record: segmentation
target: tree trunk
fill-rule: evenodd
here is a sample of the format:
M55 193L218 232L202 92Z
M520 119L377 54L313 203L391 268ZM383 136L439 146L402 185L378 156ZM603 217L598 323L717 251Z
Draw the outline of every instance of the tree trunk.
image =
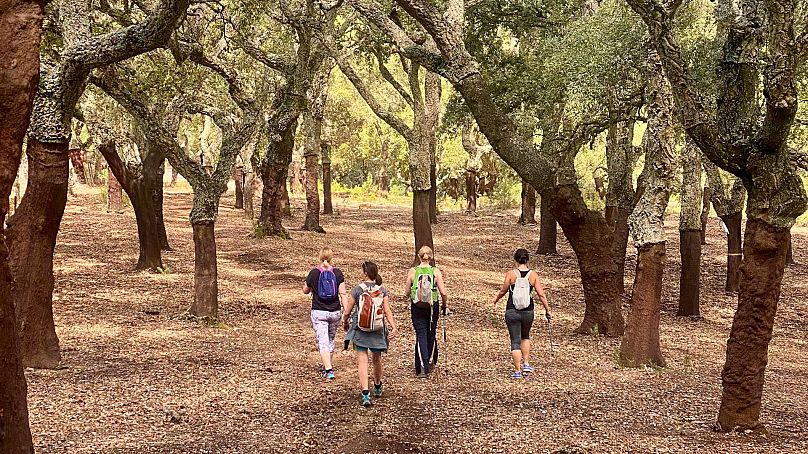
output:
M172 166L172 175L170 185L170 187L174 187L176 184L177 179L178 175L178 171Z
M728 231L727 268L727 277L725 291L731 293L738 293L740 286L740 267L742 260L742 244L741 233L742 215L740 212L721 217L726 226Z
M87 183L82 149L78 148L79 149L73 149L69 151L70 160L73 166L73 170L80 183L85 184Z
M647 364L662 367L666 365L660 349L659 330L662 286L665 262L666 248L664 242L645 245L638 249L636 273L631 302L631 309L626 327L626 333L622 340L620 350L620 357L621 365L628 367L640 367Z
M291 238L282 225L282 220L284 212L284 201L288 205L288 195L286 191L286 179L289 164L291 160L294 143L294 132L296 128L296 122L283 132L279 142L271 142L266 156L260 166L261 176L263 187L261 210L259 221L267 236L275 236L286 239Z
M551 209L575 253L578 261L586 306L583 320L580 326L574 331L578 334L590 334L594 333L614 337L621 336L625 330L620 299L615 278L617 267L611 257L611 246L613 242L613 234L601 215L588 209L576 185L565 184L546 191L551 205Z
M412 209L415 245L415 253L413 263L418 263L420 260L417 255L417 251L423 246L428 246L434 250L432 231L430 220L430 190L415 190L413 193L413 209Z
M29 186L14 216L8 220L7 240L9 244L11 269L15 280L15 305L20 346L23 362L26 367L43 368L57 368L61 360L58 338L55 331L52 303L52 294L54 286L53 255L57 235L66 204L68 177L68 143L42 143L33 138L29 138L27 152L29 164Z
M320 224L320 205L318 183L318 176L319 172L318 165L318 155L313 153L305 155L305 165L306 177L305 182L306 202L307 202L305 219L303 227L304 230L325 233L325 231Z
M164 218L164 198L163 181L165 170L164 165L165 161L162 157L154 166L148 159L144 164L144 176L148 187L152 194L152 206L156 223L157 234L160 242L160 249L164 251L173 251L168 241Z
M702 230L680 230L680 253L681 257L680 292L679 305L677 315L682 316L700 316L699 304L700 300L700 273L701 243L700 239Z
M139 242L139 256L136 268L138 270L155 269L162 267L161 254L161 247L159 231L155 214L155 208L153 205L153 193L145 181L140 180L132 183L130 188L127 189L127 194L131 200L133 209L135 213Z
M522 179L521 204L521 214L518 223L522 225L532 224L536 224L535 216L536 206L536 192L529 183Z
M189 313L195 317L206 319L209 324L218 320L218 295L216 243L214 221L192 223L195 257L194 300Z
M615 207L614 214L614 222L613 226L614 232L614 242L612 246L612 257L617 267L616 280L617 287L620 294L626 293L625 288L625 271L626 253L628 245L629 234L628 219L630 215L630 211L621 207Z
M786 260L786 265L789 266L795 265L796 263L793 257L793 242L791 238L792 237L789 237L789 241L787 249Z
M701 245L707 245L706 238L707 224L709 219L710 205L711 194L710 192L711 190L709 186L705 186L703 190L702 197L702 210L700 218L701 226Z
M331 186L331 172L330 163L322 163L323 183L323 214L329 215L333 214L332 193Z
M762 428L759 418L764 381L764 374L768 359L768 346L770 341L781 288L788 242L790 238L789 228L778 228L755 219L749 219L746 224L743 260L738 304L727 345L725 365L722 374L723 391L718 421L723 431L741 430Z
M291 205L289 192L288 187L285 183L285 179L281 186L281 211L284 218L291 218L292 214L291 211Z
M431 184L430 193L430 222L435 225L438 221L437 196L437 174L436 165L434 161L430 168L430 180ZM434 160L434 154L433 157Z
M3 45L0 55L0 78L2 85L0 92L0 202L0 287L0 452L11 454L34 453L27 409L27 385L23 370L23 363L15 322L15 299L19 298L20 287L14 289L14 279L10 268L5 226L9 197L19 168L25 134L28 128L32 109L32 101L38 85L40 64L39 53L44 2L12 0L5 2L0 10L0 41ZM28 146L35 146L31 140Z
M465 177L466 188L467 206L466 212L469 213L476 214L477 206L477 172L470 170L466 170Z
M234 209L244 209L244 191L243 187L244 181L244 170L242 166L237 166L234 170L233 178L235 183L235 200Z
M244 192L243 200L244 210L244 217L249 220L253 221L255 217L254 210L254 196L255 190L254 186L255 182L255 170L258 167L253 167L253 171L247 173L245 183L243 188Z
M108 168L108 203L107 212L120 212L123 210L122 195L122 188L119 182L112 172Z
M546 191L541 194L540 207L540 229L539 242L537 254L548 255L558 255L557 248L557 223L555 218L552 213L547 193Z

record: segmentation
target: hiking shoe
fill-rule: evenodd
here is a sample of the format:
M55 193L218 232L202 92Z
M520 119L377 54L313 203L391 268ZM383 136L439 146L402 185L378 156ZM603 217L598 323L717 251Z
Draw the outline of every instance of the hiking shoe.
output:
M374 395L377 399L378 398L382 396L382 385L380 382L378 385L374 384Z
M513 372L511 376L512 379L522 379L523 377L522 373L520 372Z
M522 373L532 373L534 372L534 368L528 364L526 362L522 367Z
M330 381L335 379L335 375L333 371L331 370L332 371L328 371L324 372L324 377L325 379Z
M367 394L362 394L361 399L361 403L363 407L367 407L371 406L371 401L369 393Z

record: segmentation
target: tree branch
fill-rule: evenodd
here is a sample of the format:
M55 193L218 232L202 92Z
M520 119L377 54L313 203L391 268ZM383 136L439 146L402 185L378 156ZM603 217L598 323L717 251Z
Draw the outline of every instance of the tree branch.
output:
M410 106L413 106L413 98L395 78L385 65L382 53L378 50L373 50L378 63L378 67L381 75L404 99Z

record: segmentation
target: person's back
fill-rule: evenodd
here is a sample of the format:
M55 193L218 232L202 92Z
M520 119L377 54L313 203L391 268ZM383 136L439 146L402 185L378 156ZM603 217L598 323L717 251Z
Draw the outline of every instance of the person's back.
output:
M316 336L319 349L323 361L324 377L328 379L335 378L332 365L332 356L335 346L335 338L341 317L341 309L343 305L343 299L346 293L344 275L340 269L332 266L332 252L328 249L323 249L320 254L320 264L309 272L303 287L303 293L312 295L311 321Z
M436 266L432 265L433 255L432 249L424 245L418 252L420 264L412 268L408 272L406 287L408 291L408 297L411 302L411 317L416 336L415 355L415 367L416 375L423 377L428 375L438 359L438 351L436 339L436 335L441 305L445 313L447 309L447 297L442 272Z

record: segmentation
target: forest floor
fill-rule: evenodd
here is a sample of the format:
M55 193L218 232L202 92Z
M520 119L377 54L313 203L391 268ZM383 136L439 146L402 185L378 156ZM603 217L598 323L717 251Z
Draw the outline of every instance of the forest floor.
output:
M360 406L354 353L336 354L336 381L323 382L309 317L310 303L300 287L321 246L331 246L350 284L358 282L362 259L376 260L392 295L402 295L404 277L412 256L410 216L406 207L378 207L339 202L337 215L322 217L326 235L297 231L302 222L302 200L296 199L294 217L286 223L293 240L251 239L251 223L233 208L232 192L223 199L217 224L220 302L223 327L205 328L179 318L193 299L193 243L189 224L190 194L169 191L166 195L166 222L173 251L163 256L170 273L133 272L138 250L133 214L107 213L97 192L71 196L59 236L55 262L56 283L54 313L63 354L63 370L27 370L31 424L37 452L215 453L290 452L639 452L795 452L808 450L808 354L808 228L794 228L796 266L787 268L769 357L762 415L770 434L764 437L713 432L722 388L720 378L736 298L724 294L726 241L715 218L711 218L702 268L702 320L676 317L679 266L677 220L667 223L669 240L661 326L661 347L669 365L663 369L622 369L614 362L620 339L572 335L583 316L583 303L575 257L559 233L559 256L536 257L533 263L547 288L554 316L554 354L550 355L546 323L538 316L533 329L534 376L520 381L510 380L509 344L503 318L504 302L495 308L490 304L518 246L535 250L538 226L518 227L516 211L485 212L476 217L446 212L434 228L439 266L444 270L454 313L448 320L448 349L436 373L426 380L413 376L413 336L407 303L395 296L392 306L402 333L385 356L385 394L366 410ZM634 263L630 256L626 284L631 289Z

